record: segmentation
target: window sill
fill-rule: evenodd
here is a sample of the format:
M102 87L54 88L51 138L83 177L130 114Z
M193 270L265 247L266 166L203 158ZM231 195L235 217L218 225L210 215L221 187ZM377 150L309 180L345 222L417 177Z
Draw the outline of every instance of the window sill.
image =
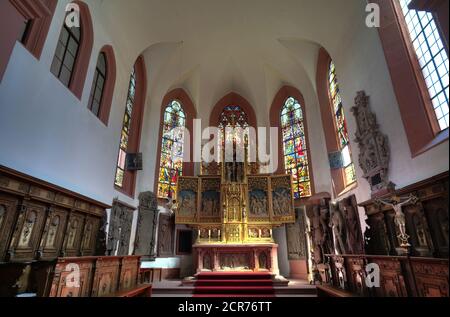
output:
M352 183L346 187L345 186L344 190L340 192L337 196L338 197L342 196L342 195L346 194L351 191L357 188L358 186L358 184L356 180L354 183Z
M123 194L132 199L134 199L135 198L133 193L127 192L126 189L119 187L116 185L114 185L114 189L119 192Z
M446 141L449 139L449 128L446 129L438 133L433 140L432 140L425 146L419 150L414 153L412 153L412 158L414 158L428 151Z

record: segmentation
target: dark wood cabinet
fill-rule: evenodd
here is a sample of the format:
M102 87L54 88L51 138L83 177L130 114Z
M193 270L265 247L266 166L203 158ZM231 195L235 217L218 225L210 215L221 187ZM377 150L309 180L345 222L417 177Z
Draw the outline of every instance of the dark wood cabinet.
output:
M6 253L8 249L10 240L12 235L19 202L17 198L13 196L5 194L0 192L0 254L0 263L6 257Z

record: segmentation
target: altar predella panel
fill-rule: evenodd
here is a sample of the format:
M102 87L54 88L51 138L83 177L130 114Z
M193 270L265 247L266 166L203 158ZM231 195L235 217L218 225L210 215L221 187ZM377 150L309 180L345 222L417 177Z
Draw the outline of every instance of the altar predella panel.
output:
M286 223L295 222L295 214L293 206L293 199L290 175L283 175L279 176L248 176L248 216L250 222L268 223L268 222L281 224ZM221 211L222 200L220 188L220 177L179 177L178 182L177 198L178 206L176 213L176 217L177 223L184 224L213 223L220 224L222 216Z

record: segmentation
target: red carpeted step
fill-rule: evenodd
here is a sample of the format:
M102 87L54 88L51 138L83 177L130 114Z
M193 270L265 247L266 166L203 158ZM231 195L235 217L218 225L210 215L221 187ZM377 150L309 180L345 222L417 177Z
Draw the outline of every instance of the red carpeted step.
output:
M262 287L254 286L198 286L200 287L195 286L194 293L199 294L199 293L208 294L218 293L239 294L272 294L274 291L273 287L269 286L260 286Z
M275 291L273 285L272 275L268 273L240 272L204 272L196 275L197 280L194 284L194 297L263 297L265 296L270 297L274 296Z
M238 279L242 280L263 279L270 279L271 281L272 277L271 274L267 273L242 272L206 272L204 273L200 273L196 275L197 280L209 279L213 279L217 280L220 279Z
M194 294L193 297L202 298L222 298L226 297L231 298L243 298L241 299L248 298L272 298L276 296L274 294L268 295L270 294Z
M195 286L240 286L244 284L246 286L271 286L273 285L273 281L269 279L254 279L250 280L234 279L212 279L210 280L206 279L202 279L204 280L199 280L195 282Z

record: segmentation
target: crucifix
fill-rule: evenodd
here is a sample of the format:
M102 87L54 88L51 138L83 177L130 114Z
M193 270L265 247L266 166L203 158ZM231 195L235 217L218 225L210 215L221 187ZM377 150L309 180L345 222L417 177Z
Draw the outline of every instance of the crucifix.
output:
M377 200L378 203L391 207L395 213L394 218L394 222L398 228L399 232L401 233L397 236L401 242L400 247L410 247L408 240L410 236L406 232L406 219L405 215L402 210L402 206L406 205L410 203L414 204L418 201L417 197L411 195L405 198L397 196L393 196L393 198L389 201L378 199Z

